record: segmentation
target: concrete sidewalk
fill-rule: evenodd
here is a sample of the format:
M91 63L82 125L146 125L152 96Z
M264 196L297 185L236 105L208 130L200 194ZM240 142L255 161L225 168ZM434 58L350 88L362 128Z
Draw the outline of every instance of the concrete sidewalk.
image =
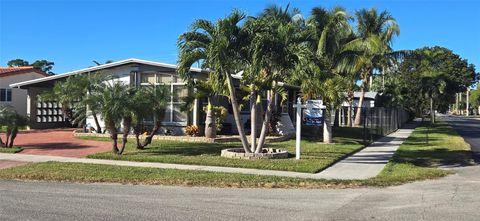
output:
M378 140L360 151L324 170L317 174L316 177L327 179L340 179L344 180L367 179L377 176L383 169L399 147L411 134L415 128L419 125L421 119L416 119L415 121L409 124L405 125L405 127Z
M84 163L125 166L171 169L192 170L215 172L236 173L258 175L277 176L316 179L366 179L377 176L388 162L395 152L398 147L405 141L419 122L415 122L404 129L400 129L396 132L389 135L381 139L353 155L343 160L319 173L315 174L296 172L268 170L240 168L211 166L191 165L144 162L95 159L55 156L24 154L10 154L0 153L0 161L5 160L27 162L46 162L50 161L61 162Z

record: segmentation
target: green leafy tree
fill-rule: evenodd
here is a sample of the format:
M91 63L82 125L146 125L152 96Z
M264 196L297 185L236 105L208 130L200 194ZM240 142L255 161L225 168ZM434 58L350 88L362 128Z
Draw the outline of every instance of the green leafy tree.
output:
M47 60L37 60L32 63L29 63L28 61L21 59L15 59L7 62L7 65L10 67L15 67L32 66L45 72L46 73L51 74L55 74L51 71L55 63Z

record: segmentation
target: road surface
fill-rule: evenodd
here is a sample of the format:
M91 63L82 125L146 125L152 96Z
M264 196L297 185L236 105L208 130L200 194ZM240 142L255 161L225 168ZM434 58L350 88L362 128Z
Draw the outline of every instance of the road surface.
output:
M465 139L465 141L471 145L472 152L476 155L478 161L480 158L480 118L471 118L451 116L444 116L443 118L452 125L455 130Z
M0 220L122 220L289 220L460 220L479 220L480 216L480 165L458 169L457 174L438 180L419 182L394 187L382 188L303 190L267 189L234 189L151 186L138 186L111 184L80 184L37 182L0 181Z

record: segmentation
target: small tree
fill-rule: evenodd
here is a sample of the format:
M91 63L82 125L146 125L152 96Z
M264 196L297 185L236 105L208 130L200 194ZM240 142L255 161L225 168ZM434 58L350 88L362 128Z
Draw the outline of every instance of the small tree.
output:
M4 144L1 138L0 139L0 144L6 147L11 148L13 147L14 143L14 141L18 133L19 129L20 128L26 126L27 126L28 120L23 116L17 113L16 112L12 107L4 106L0 106L0 127L5 127L6 129L6 139Z
M100 113L105 122L106 128L110 134L110 138L112 139L112 149L113 153L120 155L122 154L126 146L128 134L131 128L133 118L132 111L133 107L132 98L132 91L130 87L121 81L112 80L104 83L102 89L91 95L94 99L98 101ZM119 149L117 143L119 130L118 129L123 121L123 134L122 145Z
M106 80L108 76L102 73L91 73L93 74L70 76L64 81L57 82L51 90L44 91L40 96L43 100L47 100L57 102L62 105L62 110L65 116L63 117L70 119L72 124L77 124L81 125L86 119L87 115L86 114L88 108L95 122L96 130L98 133L102 133L102 129L99 123L98 116L98 104L96 100L89 96L90 94L95 93L96 90L100 90L102 86L102 82Z
M143 86L133 89L132 104L131 108L133 119L133 127L136 138L137 145L137 149L143 149L150 144L155 134L157 134L159 129L161 128L161 123L164 119L167 104L170 97L170 91L168 85L152 85L148 86ZM142 132L143 134L144 123L145 119L149 117L153 117L154 124L153 128L141 144L139 137Z

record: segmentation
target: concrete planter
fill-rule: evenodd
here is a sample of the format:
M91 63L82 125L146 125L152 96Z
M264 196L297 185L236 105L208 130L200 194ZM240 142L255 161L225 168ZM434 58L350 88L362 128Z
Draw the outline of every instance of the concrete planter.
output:
M243 148L231 148L229 149L225 149L221 151L221 155L222 157L238 159L248 159L252 160L257 159L284 159L288 158L288 152L284 150L278 149L269 148L263 149L264 150L260 153L245 153Z

